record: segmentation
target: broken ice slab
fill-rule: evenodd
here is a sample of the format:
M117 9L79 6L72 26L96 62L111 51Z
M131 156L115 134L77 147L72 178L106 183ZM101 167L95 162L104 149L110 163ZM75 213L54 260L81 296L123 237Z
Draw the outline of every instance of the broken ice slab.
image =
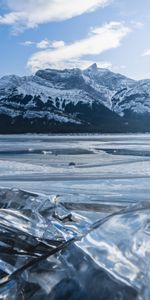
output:
M65 196L36 194L15 189L11 190L7 189L0 189L0 295L0 299L15 300L25 299L26 300L47 299L60 300L64 299L75 300L87 299L114 300L118 299L127 300L137 300L137 295L140 294L143 288L142 300L147 300L146 296L149 292L149 288L147 282L149 280L148 271L145 266L149 260L149 220L148 216L150 211L149 205L143 204L127 208L123 205L112 204L97 203L95 207L93 202L93 210L91 219L88 210L92 211L92 207L85 199L85 203L78 203L77 207L74 202L71 203L72 207L65 203ZM137 267L137 260L139 264Z
M123 283L134 288L138 291L139 296L138 299L146 300L150 299L149 277L150 271L150 221L149 217L150 211L150 201L130 206L124 210L107 217L94 224L93 228L81 241L77 241L75 244L94 261L96 265L104 270L112 276Z

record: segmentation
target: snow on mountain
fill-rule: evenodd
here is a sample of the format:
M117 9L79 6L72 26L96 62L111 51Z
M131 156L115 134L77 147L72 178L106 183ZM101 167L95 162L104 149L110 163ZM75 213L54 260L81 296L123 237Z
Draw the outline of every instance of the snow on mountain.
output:
M130 88L125 88L120 91L113 96L112 101L112 109L118 114L122 116L123 116L128 112L129 112L141 115L145 114L150 113L150 80L143 80L139 81L135 81L133 86Z
M71 102L76 104L80 101L91 104L94 100L98 101L107 107L111 108L111 99L114 94L120 89L130 85L133 81L123 76L109 71L109 70L97 68L96 64L95 64L83 71L79 69L59 70L52 69L40 70L34 76L24 77L20 78L20 77L14 75L8 76L3 77L0 81L0 99L7 96L13 95L24 95L22 96L30 95L34 98L36 96L40 96L40 99L45 103L50 96L54 103L56 98L59 98L60 102L65 99L67 102Z
M124 88L128 88L134 84L134 80L128 78L120 74L114 73L107 69L98 68L96 64L94 64L87 69L83 71L83 74L88 77L91 81L91 84L96 84L99 88L100 90L101 86L102 86L106 88L114 93Z
M22 124L22 128L27 122L29 127L34 124L34 128L38 128L38 124L44 128L51 126L57 127L58 123L72 126L71 124L82 126L82 131L86 128L101 129L105 132L105 129L120 130L127 130L126 127L129 122L128 116L132 114L142 116L146 114L150 114L150 80L135 81L120 74L114 73L106 69L98 68L95 63L83 71L77 68L61 70L51 69L39 70L35 75L20 77L15 75L5 76L0 79L0 117L3 123L12 124ZM133 123L131 128L134 128Z

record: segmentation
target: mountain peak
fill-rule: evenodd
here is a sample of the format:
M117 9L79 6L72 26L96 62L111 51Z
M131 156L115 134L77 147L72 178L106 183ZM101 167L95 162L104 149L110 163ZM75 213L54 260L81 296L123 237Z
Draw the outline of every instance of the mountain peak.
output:
M88 67L87 70L92 70L93 71L98 69L98 67L96 63L94 63Z
M102 68L98 67L99 66L95 63L93 63L93 64L88 67L88 68L84 70L84 72L95 73L103 73L101 74L105 73L103 74L111 72L109 69L104 68L100 67Z

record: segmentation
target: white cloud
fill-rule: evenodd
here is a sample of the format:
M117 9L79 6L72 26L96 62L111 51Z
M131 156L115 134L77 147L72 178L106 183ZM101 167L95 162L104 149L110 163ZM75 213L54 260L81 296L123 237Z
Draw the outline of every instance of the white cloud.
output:
M28 67L33 71L42 68L54 67L59 68L69 67L73 63L75 67L77 65L82 67L88 61L86 57L90 55L94 57L95 62L95 55L98 55L107 50L119 47L121 43L121 41L131 30L127 27L121 23L117 22L112 22L107 24L101 27L92 28L87 38L77 41L71 44L65 44L61 46L61 48L52 49L48 49L44 51L40 51L32 55L28 62Z
M36 42L36 47L40 49L55 48L60 48L65 46L65 45L64 41L50 41L47 39L45 39L41 41L37 43Z
M34 42L30 41L24 41L26 42L21 42L20 45L28 47L34 45Z
M137 21L131 21L132 28L138 29L142 29L144 27L144 23Z
M36 44L37 48L41 49L45 49L49 47L50 46L50 42L46 39L43 40Z
M60 21L68 19L89 12L96 10L98 7L102 7L114 0L19 0L6 0L6 4L10 12L0 17L0 24L12 25L16 28L14 29L19 31L25 28L33 28L40 24L47 22L56 21Z
M33 72L37 71L39 69L49 68L56 69L63 69L67 68L69 69L76 68L85 69L89 67L91 65L95 63L95 60L86 60L78 59L74 59L72 60L57 62L57 61L52 63L51 65L47 65L46 67L41 65L40 68L38 68L32 69ZM98 67L101 68L110 68L108 69L112 68L112 63L108 61L96 61Z
M64 41L53 41L52 43L52 47L55 48L60 48L65 46L65 45Z
M39 49L49 49L47 48L53 49L57 49L65 46L65 45L64 41L60 40L56 41L58 40L51 41L47 39L44 39L39 42L30 41L28 40L20 43L20 45L27 47L32 46L34 46Z
M150 49L148 49L144 51L142 55L143 56L150 56Z

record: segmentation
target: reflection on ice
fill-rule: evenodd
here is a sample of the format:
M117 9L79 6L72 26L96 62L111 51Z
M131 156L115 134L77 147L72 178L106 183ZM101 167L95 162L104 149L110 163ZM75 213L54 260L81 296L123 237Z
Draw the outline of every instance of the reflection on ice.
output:
M150 296L149 284L150 264L150 222L149 218L150 210L150 203L144 203L127 207L116 207L116 211L111 212L110 208L104 212L103 205L100 204L99 210L99 218L93 207L93 214L95 214L95 222L89 215L85 216L87 209L85 201L85 211L82 203L82 209L78 206L78 212L65 208L65 204L60 195L59 202L56 195L49 196L34 194L19 190L1 189L0 192L0 295L5 299L78 299L97 299L104 300L109 299L113 300L120 299L127 300L138 299L147 300Z
M95 263L104 269L116 278L129 285L132 286L142 294L143 299L150 299L150 292L148 283L150 279L148 274L150 274L150 232L146 230L150 225L150 221L149 217L150 213L150 202L136 205L113 215L109 217L102 223L97 224L96 228L88 234L79 242L76 242L78 246L95 261Z

